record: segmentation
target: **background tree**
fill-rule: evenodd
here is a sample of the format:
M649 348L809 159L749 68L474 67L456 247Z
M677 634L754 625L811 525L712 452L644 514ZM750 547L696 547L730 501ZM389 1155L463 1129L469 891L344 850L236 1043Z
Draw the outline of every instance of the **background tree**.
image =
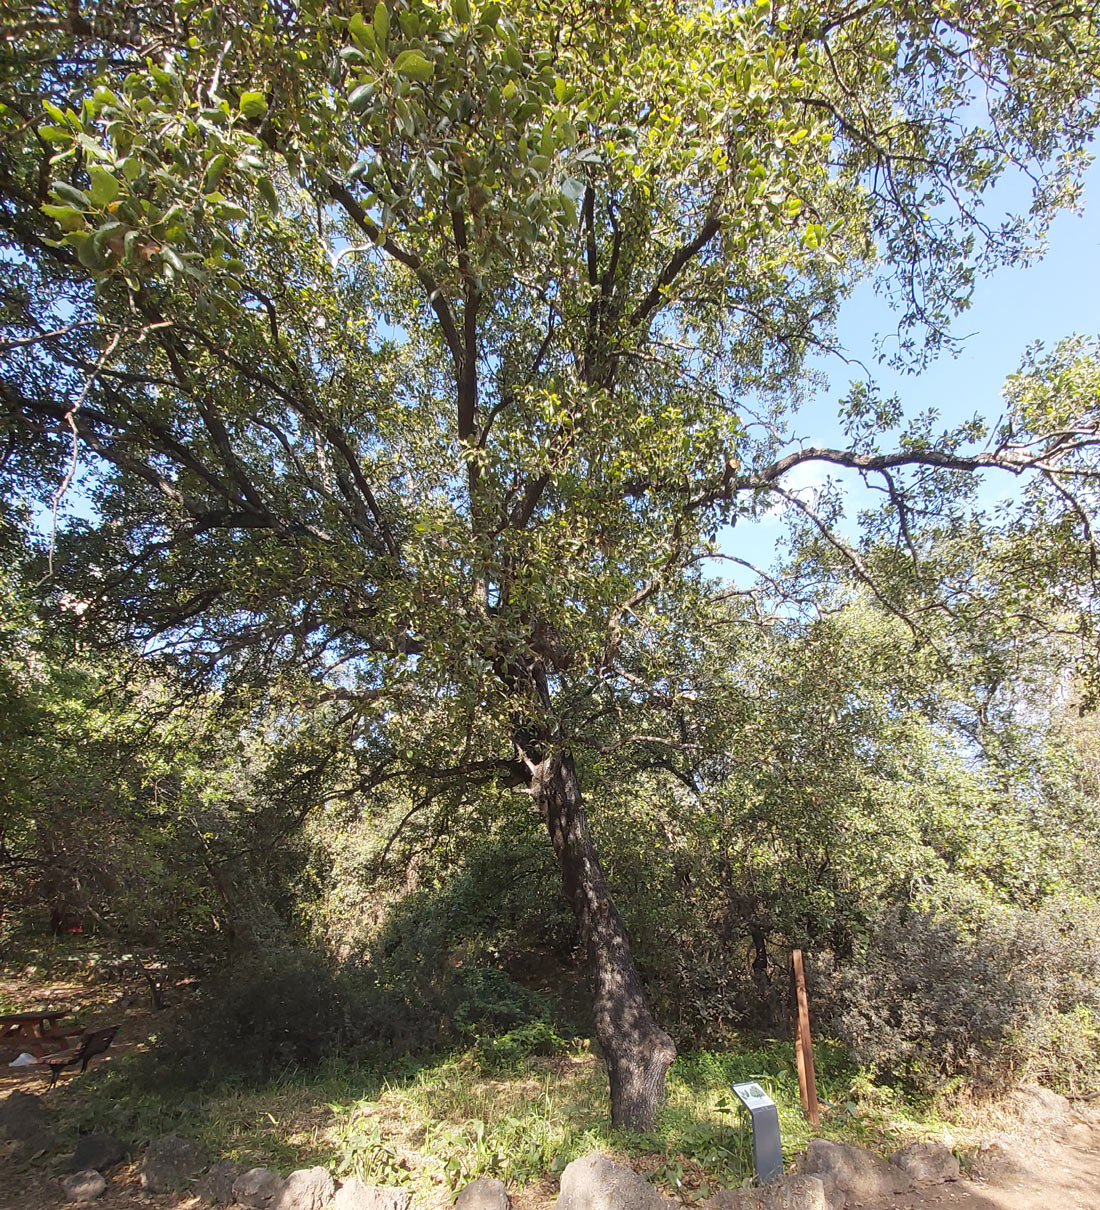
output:
M35 588L10 552L2 580L4 610L0 628L0 705L6 721L0 740L0 865L5 871L0 909L7 943L45 931L88 933L109 949L152 954L176 967L202 970L253 945L286 939L300 917L298 877L306 856L296 839L304 813L323 801L332 754L314 751L320 720L304 722L269 687L263 698L195 689L181 681L170 664L148 662L124 646L103 651L84 622L85 603L62 594L62 610L39 611Z
M1025 408L995 431L910 429L893 453L878 448L896 419L855 398L847 448L785 451L786 423L808 350L832 344L831 319L854 279L877 268L898 306L908 355L935 353L979 270L1027 256L1053 211L1073 198L1095 119L1096 39L1090 10L1067 2L1015 10L995 3L717 6L378 3L371 11L314 0L292 9L251 0L56 6L47 0L30 12L8 5L0 130L0 225L6 237L4 381L9 479L31 486L51 452L63 487L81 466L98 524L53 560L58 582L90 603L89 625L178 657L192 670L296 686L301 717L342 702L333 730L368 784L402 781L425 810L448 780L515 787L544 820L593 970L596 1032L609 1065L613 1121L640 1127L651 1122L674 1047L651 1014L593 838L582 787L591 746L676 744L692 692L681 662L701 619L701 568L719 529L779 500L804 513L866 584L872 570L783 479L809 460L855 468L885 485L904 534L909 496L956 498L960 474L992 466L1033 473L1062 498L1063 523L1091 536L1090 501L1073 486L1094 474L1095 414L1062 424ZM993 227L982 204L994 182L1015 167L1034 175L1030 215Z

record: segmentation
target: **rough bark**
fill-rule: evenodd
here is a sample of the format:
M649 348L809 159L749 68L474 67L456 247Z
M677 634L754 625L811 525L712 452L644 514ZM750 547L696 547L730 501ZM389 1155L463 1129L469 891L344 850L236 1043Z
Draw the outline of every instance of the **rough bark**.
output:
M535 768L532 792L545 821L560 865L564 888L574 910L587 951L594 985L595 1030L609 1071L612 1125L637 1129L651 1129L664 1094L665 1078L677 1049L650 1012L634 962L626 930L614 902L589 827L573 759L557 754L545 757Z

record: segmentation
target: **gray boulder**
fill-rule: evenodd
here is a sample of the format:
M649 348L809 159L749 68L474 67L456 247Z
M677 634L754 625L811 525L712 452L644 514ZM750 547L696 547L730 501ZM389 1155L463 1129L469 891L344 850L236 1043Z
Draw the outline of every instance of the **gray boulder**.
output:
M250 1210L273 1210L285 1187L285 1182L277 1172L261 1167L255 1167L244 1172L233 1182L232 1191L235 1200Z
M141 1187L151 1193L164 1193L180 1191L189 1187L207 1165L208 1158L201 1146L193 1140L169 1134L150 1141L143 1157L140 1178Z
M335 1184L330 1174L322 1166L294 1171L288 1176L280 1193L273 1204L273 1210L324 1210L335 1193Z
M814 1138L810 1143L799 1166L801 1175L817 1176L823 1181L826 1197L833 1210L837 1210L841 1206L887 1198L906 1191L910 1185L910 1179L906 1173L877 1154L852 1145Z
M1002 1176L1016 1175L1028 1171L1028 1165L1011 1139L1007 1137L985 1141L979 1147L973 1166L973 1174L981 1180L992 1180Z
M931 1141L916 1141L903 1146L891 1158L891 1163L898 1167L914 1181L924 1183L939 1183L958 1180L960 1176L960 1165L958 1159L944 1144Z
M625 1165L619 1164L595 1151L570 1163L562 1172L559 1196L555 1204L555 1210L670 1210L678 1204L664 1197L644 1178Z
M219 1161L211 1166L198 1181L195 1188L196 1195L202 1206L229 1205L234 1202L233 1186L236 1179L246 1171L246 1167L242 1164L231 1161Z
M91 1170L101 1171L121 1162L125 1157L127 1149L124 1143L114 1135L96 1133L82 1136L78 1140L70 1165L71 1171L80 1172Z
M760 1188L719 1191L705 1203L708 1210L830 1210L822 1181L818 1177L784 1175Z
M104 1177L92 1168L63 1178L61 1184L66 1200L71 1201L93 1201L104 1193L107 1183Z
M43 1130L25 1139L13 1143L14 1153L21 1161L32 1160L39 1156L56 1148L56 1139L48 1132Z
M408 1210L411 1200L411 1191L394 1187L382 1187L366 1185L356 1178L350 1178L340 1186L326 1210Z
M46 1109L38 1095L25 1093L18 1089L12 1091L0 1104L0 1137L5 1137L23 1142L34 1140L43 1134L47 1120Z
M510 1210L511 1201L504 1184L500 1180L482 1177L469 1184L460 1191L455 1202L455 1210Z

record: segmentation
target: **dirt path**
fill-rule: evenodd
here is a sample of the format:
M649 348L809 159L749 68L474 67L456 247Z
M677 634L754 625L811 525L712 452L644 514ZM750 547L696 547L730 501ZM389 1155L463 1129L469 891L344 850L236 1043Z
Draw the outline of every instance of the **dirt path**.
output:
M968 1179L927 1188L866 1206L863 1210L1100 1210L1100 1111L1076 1111L1070 1121L1036 1123L999 1137L980 1153L976 1175Z
M58 1176L51 1177L36 1171L8 1168L0 1157L0 1210L59 1210L64 1206L86 1205L97 1210L198 1210L199 1202L195 1197L178 1195L150 1195L141 1189L136 1169L114 1170L108 1174L108 1188L101 1197L90 1203L67 1203Z

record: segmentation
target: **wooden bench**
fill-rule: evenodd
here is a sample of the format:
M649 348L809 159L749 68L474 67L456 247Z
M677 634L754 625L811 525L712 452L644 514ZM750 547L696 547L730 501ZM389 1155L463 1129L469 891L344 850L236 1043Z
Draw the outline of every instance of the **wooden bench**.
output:
M80 1073L84 1072L92 1058L105 1052L110 1046L119 1029L118 1024L98 1030L85 1033L79 1047L40 1057L35 1060L36 1064L48 1066L51 1074L50 1089L54 1087L61 1071L68 1067L80 1064Z
M66 1008L20 1013L0 1014L0 1042L12 1045L44 1038L49 1031L57 1029L57 1022L70 1014L71 1010Z

